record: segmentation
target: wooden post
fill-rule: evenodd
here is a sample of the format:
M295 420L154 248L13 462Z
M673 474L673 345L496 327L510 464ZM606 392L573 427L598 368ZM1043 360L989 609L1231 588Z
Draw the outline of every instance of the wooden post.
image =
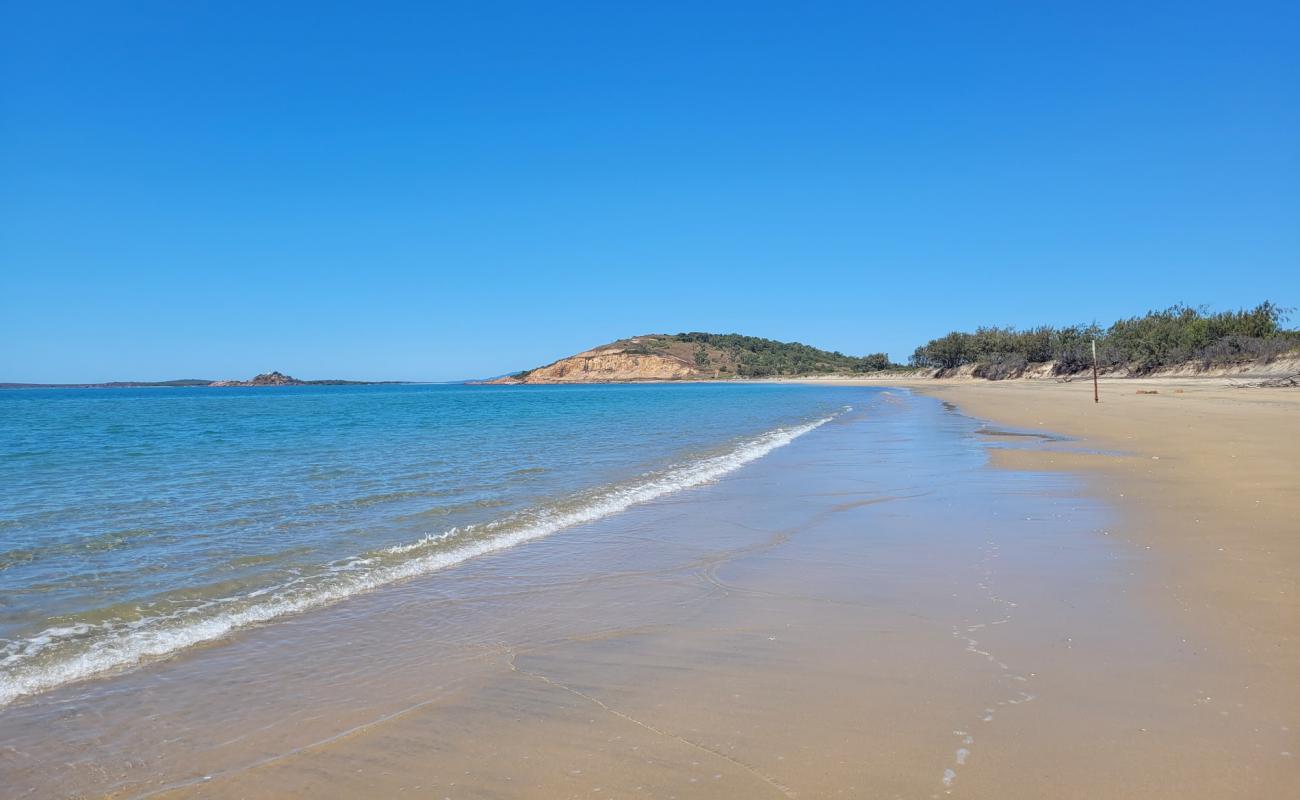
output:
M1098 378L1098 369L1096 345L1095 338L1092 342L1093 370L1094 386L1094 403L1099 403Z

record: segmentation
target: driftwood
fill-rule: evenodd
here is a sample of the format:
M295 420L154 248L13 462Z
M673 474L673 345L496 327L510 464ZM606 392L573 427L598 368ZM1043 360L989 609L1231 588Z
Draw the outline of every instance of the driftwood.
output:
M1230 388L1300 388L1300 373L1294 375L1277 377L1256 381L1247 382L1229 381Z

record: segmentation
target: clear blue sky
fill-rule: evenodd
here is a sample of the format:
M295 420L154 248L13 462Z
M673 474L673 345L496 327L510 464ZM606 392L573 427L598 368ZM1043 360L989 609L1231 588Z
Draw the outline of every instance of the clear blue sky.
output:
M1300 306L1300 14L1295 3L637 3L19 2L4 0L0 14L0 380L39 381L241 377L273 367L306 378L458 379L529 367L626 334L691 330L750 333L859 354L884 349L901 361L926 338L977 324L1102 322L1180 301L1228 309L1269 299Z

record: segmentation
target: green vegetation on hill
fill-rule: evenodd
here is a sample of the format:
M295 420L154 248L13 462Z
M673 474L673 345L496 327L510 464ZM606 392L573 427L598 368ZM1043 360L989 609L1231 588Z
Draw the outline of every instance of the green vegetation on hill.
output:
M695 363L703 369L711 364L710 349L720 351L727 356L725 363L733 368L736 374L743 377L792 376L816 374L865 372L886 369L894 366L885 353L879 353L861 357L848 356L836 351L826 351L799 343L786 343L763 338L733 334L715 334L699 332L678 333L666 339L697 345L694 353Z
M910 358L911 368L944 372L971 365L974 376L993 380L1020 376L1032 365L1050 365L1052 374L1067 375L1091 369L1093 342L1097 345L1098 362L1104 369L1143 374L1163 368L1191 365L1203 368L1269 362L1286 355L1300 357L1300 331L1284 328L1289 311L1269 301L1248 310L1211 312L1205 308L1180 305L1117 321L1105 329L1097 324L1024 328L985 326L972 332L954 331L918 347ZM619 340L536 369L513 374L503 381L556 382L618 380L675 380L780 377L859 374L909 368L894 364L884 352L858 357L801 344L737 334L685 332L674 334L649 334Z
M973 333L954 331L917 348L910 359L913 366L950 369L972 364L976 376L994 379L1017 376L1030 364L1053 362L1055 374L1072 374L1092 367L1091 343L1095 339L1102 368L1124 368L1140 374L1192 362L1207 368L1237 363L1266 362L1300 348L1300 332L1282 328L1289 310L1266 301L1252 309L1212 313L1206 309L1180 305L1115 322L1106 330L1094 324L1059 328L1044 326L1021 330L1010 327L980 327Z

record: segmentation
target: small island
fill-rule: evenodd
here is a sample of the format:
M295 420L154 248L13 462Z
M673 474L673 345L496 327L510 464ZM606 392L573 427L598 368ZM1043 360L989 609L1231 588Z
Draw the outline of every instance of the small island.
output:
M207 386L218 387L254 387L277 386L308 386L331 385L368 385L384 383L398 383L393 381L379 382L332 379L304 381L282 373L277 370L259 374L248 380L221 380L210 382Z

